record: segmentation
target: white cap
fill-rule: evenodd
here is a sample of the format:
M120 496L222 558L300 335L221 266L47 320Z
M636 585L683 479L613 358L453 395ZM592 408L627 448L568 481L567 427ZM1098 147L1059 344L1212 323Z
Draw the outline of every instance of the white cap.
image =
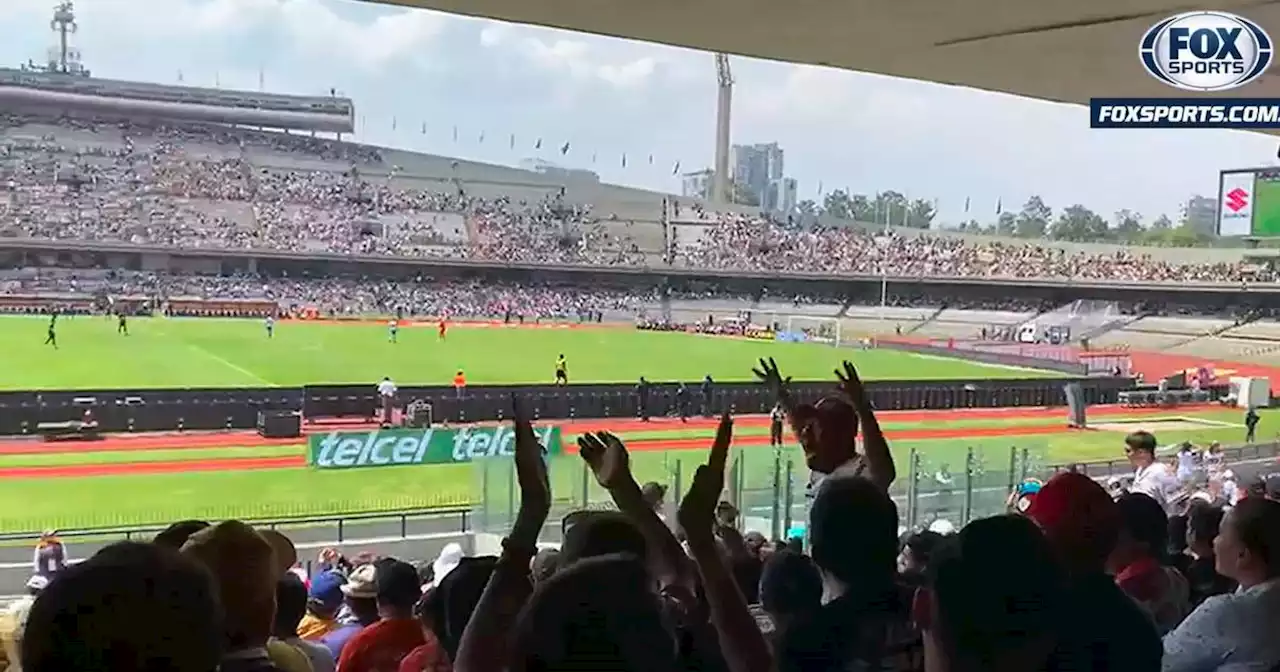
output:
M42 575L32 575L25 584L27 589L37 591L41 591L48 587L49 579Z
M928 529L932 532L943 535L948 535L954 533L956 528L949 520L943 519L937 519L930 524Z

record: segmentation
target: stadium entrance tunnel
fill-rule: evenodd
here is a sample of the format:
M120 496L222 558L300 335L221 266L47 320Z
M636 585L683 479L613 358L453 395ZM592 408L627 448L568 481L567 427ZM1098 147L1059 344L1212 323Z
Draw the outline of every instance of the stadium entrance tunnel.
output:
M1091 97L1170 97L1178 92L1148 74L1137 54L1143 35L1156 23L1187 9L1175 0L1141 0L1121 6L1102 0L1083 0L1072 3L1030 3L1013 0L975 0L968 2L930 4L930 12L921 12L916 4L879 0L863 3L827 1L804 4L768 3L753 5L748 13L734 0L640 3L613 0L585 3L562 0L372 0L462 14L776 60L827 66L970 87L1062 102L1087 103ZM1266 26L1280 26L1280 4L1230 0L1214 4L1213 9L1236 13ZM1275 90L1275 75L1264 75L1246 87L1229 92L1234 96L1265 97Z

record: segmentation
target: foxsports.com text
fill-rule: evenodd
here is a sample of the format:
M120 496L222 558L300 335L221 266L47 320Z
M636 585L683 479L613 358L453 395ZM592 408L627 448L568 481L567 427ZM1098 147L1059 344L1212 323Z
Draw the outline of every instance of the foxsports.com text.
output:
M1095 100L1091 104L1091 128L1280 128L1280 100L1210 101L1124 99L1120 100Z

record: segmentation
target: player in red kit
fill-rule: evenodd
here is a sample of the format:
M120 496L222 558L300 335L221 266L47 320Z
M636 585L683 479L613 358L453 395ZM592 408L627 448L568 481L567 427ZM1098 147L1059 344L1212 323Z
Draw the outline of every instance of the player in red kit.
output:
M448 326L446 321L442 319L438 325L438 339L443 342L446 338L447 330Z

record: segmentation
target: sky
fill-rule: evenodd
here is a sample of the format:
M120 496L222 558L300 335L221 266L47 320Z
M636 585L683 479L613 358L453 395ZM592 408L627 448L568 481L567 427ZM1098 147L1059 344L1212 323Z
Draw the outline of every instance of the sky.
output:
M348 0L78 0L79 30L73 40L95 76L165 83L266 90L279 93L322 94L333 88L356 101L358 141L510 165L527 158L542 158L564 166L596 170L604 181L679 193L676 162L682 172L708 167L713 161L716 85L712 55L692 50ZM940 224L994 220L997 201L1015 210L1031 195L1039 195L1056 211L1078 202L1109 218L1122 207L1142 213L1149 222L1164 213L1175 219L1191 194L1217 196L1219 170L1277 164L1278 139L1251 133L1209 130L1089 130L1086 108L870 74L733 57L732 142L743 144L777 142L784 148L786 172L799 181L799 198L819 200L820 189L872 193L889 189L938 202ZM42 60L53 42L51 0L0 0L0 65Z

